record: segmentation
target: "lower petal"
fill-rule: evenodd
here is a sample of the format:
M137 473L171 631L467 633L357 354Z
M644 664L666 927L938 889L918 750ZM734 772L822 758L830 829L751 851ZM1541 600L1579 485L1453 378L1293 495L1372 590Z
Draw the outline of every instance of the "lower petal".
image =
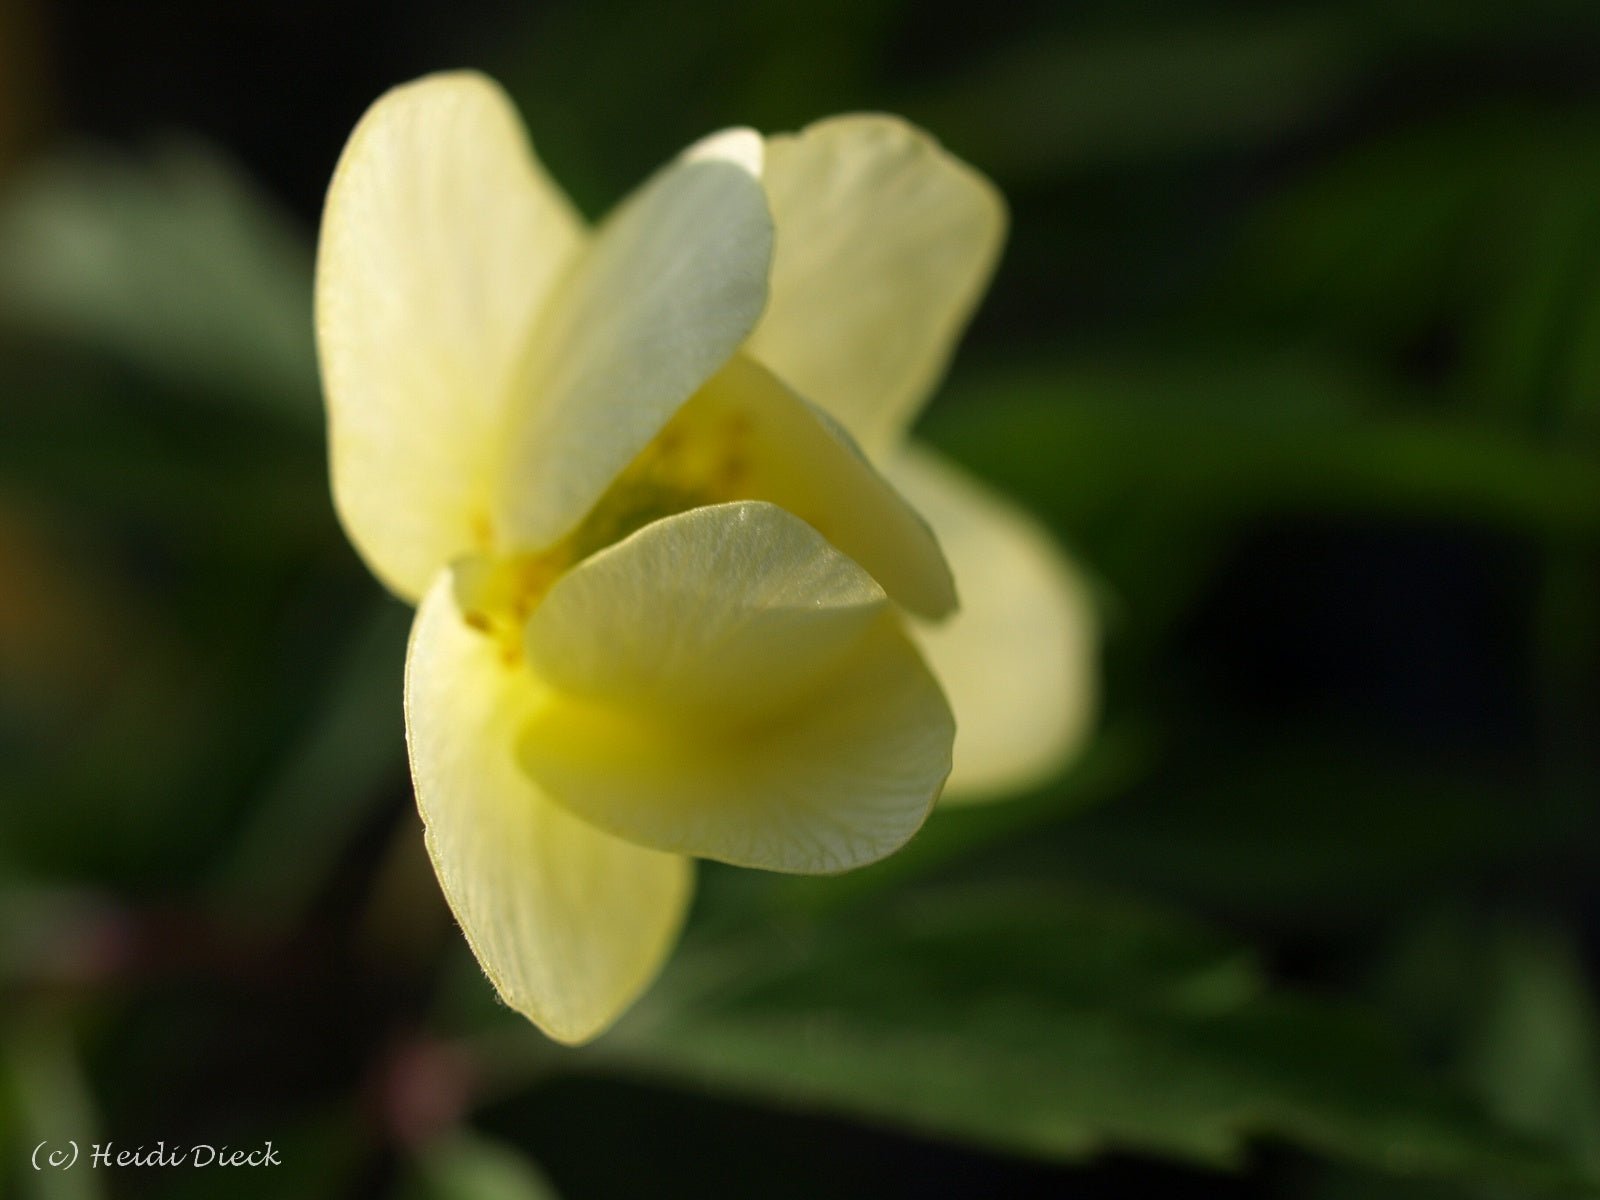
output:
M471 630L459 616L447 572L432 586L418 610L408 655L405 693L409 753L427 846L445 895L480 963L504 1000L558 1041L577 1044L608 1027L655 977L678 935L691 891L691 864L677 856L649 850L604 833L549 800L514 759L517 733L540 698L530 676L504 660L500 644Z
M1023 511L934 453L911 446L885 465L887 475L931 524L952 568L963 605L953 617L939 625L913 624L913 634L944 687L958 720L953 768L945 793L946 800L980 799L1039 785L1061 769L1089 735L1096 704L1096 622L1087 592L1062 550L1042 527Z
M954 729L948 705L881 588L860 568L797 517L770 504L748 501L707 507L663 519L585 561L556 583L527 624L529 661L554 692L527 724L521 749L525 767L560 803L604 829L660 849L779 871L814 873L841 871L885 856L919 829L948 773Z

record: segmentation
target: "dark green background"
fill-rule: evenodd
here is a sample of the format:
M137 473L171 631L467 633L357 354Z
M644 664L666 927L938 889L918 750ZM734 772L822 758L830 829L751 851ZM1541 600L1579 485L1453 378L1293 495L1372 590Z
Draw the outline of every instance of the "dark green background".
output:
M1591 984L1600 944L1600 9L1578 2L964 4L861 0L784 4L151 3L34 0L0 12L0 1085L0 1195L530 1197L529 1159L564 1196L1520 1197L1587 1194L1600 1166L1600 1036ZM399 686L407 612L367 577L331 516L309 329L309 258L322 189L355 118L384 88L429 70L471 64L507 84L552 172L593 216L689 140L735 121L775 131L855 108L902 112L994 178L1012 204L1013 230L999 274L922 432L1042 514L1091 578L1106 631L1100 732L1072 772L1036 796L937 817L906 853L841 880L795 881L707 868L689 937L665 980L610 1039L571 1055L495 1006L445 913L422 854L401 748ZM34 1174L31 1145L56 1138L279 1145L281 1172Z

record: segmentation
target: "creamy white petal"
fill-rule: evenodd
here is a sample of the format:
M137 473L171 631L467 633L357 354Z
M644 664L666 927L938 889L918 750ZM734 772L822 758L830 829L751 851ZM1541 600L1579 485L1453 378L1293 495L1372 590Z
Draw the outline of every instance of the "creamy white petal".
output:
M751 168L760 144L750 131L731 131L700 143L652 178L600 227L589 250L556 294L534 337L521 387L527 400L507 435L505 478L515 482L500 497L499 522L506 544L535 549L556 541L579 521L622 470L694 392L726 362L755 326L766 301L773 227L760 181Z
M504 1000L557 1040L575 1044L604 1030L652 980L676 940L691 892L691 864L676 855L657 853L602 832L552 802L516 763L517 736L539 701L539 690L521 666L508 665L498 643L467 628L456 609L449 573L442 573L418 610L406 665L406 711L409 754L429 852L449 903L483 968Z
M392 90L376 102L354 130L335 171L323 216L316 276L316 332L329 416L330 454L336 507L353 542L386 586L414 601L452 557L475 547L491 514L511 384L538 308L584 239L579 220L532 154L518 116L497 84L475 73L438 74Z
M1096 706L1097 624L1088 592L1055 540L1029 515L933 452L913 446L903 450L885 466L890 477L932 525L954 569L963 607L940 625L913 624L913 634L948 694L958 725L953 771L946 789L946 802L991 797L1042 783L1064 766L1090 734Z
M892 116L856 115L825 119L798 134L768 138L764 177L777 230L768 308L747 349L803 395L835 415L875 458L893 444L910 424L937 381L994 268L1007 224L1003 202L992 184L921 131Z
M690 146L682 154L683 159L689 161L725 161L738 165L754 178L759 178L764 168L765 144L761 135L752 129L745 127L732 127L706 136Z
M773 505L749 501L697 509L661 520L584 562L556 583L529 621L525 646L534 671L558 693L529 721L522 745L523 766L559 801L602 828L657 848L787 872L837 872L877 859L904 844L924 819L948 772L953 727L948 707L881 588L805 523Z
M800 517L870 573L895 602L924 617L939 618L955 609L956 593L949 568L929 526L869 462L844 429L829 416L800 398L761 365L741 355L737 356L686 405L672 429L678 432L686 453L694 453L696 440L708 461L731 473L730 487L739 497L766 500Z

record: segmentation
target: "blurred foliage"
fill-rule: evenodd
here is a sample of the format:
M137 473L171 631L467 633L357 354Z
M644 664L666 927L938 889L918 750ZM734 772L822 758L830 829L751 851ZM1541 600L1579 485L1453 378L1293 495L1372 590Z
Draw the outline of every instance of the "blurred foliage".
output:
M257 401L296 416L315 418L317 389L313 351L307 337L305 307L311 280L310 254L292 228L236 174L197 147L179 147L137 162L120 163L89 155L52 161L12 191L0 237L5 256L0 261L0 304L26 317L35 329L96 345L165 381L202 396Z
M419 1159L414 1180L399 1193L406 1200L556 1200L556 1194L544 1179L516 1153L481 1139L461 1136L429 1149Z
M1240 1165L1248 1136L1268 1132L1388 1169L1476 1182L1580 1186L1580 1175L1552 1170L1552 1160L1504 1135L1415 1069L1378 1023L1364 1014L1269 990L1247 953L1186 922L1040 883L927 890L815 928L773 926L716 948L714 985L695 995L671 994L674 1014L624 1028L605 1045L622 1063L854 1112L1033 1154L1077 1159L1108 1147L1161 1153L1217 1165Z
M981 6L877 0L763 6L552 4L509 15L474 5L228 16L196 2L126 9L76 0L55 11L58 62L27 57L36 38L1 39L5 152L58 78L67 134L3 179L0 236L0 1196L216 1195L203 1176L31 1172L25 1153L42 1138L277 1143L284 1168L230 1176L229 1195L461 1197L973 1194L1519 1198L1600 1191L1600 1039L1594 983L1600 944L1600 132L1600 9L1579 1ZM408 800L398 697L408 613L366 578L330 511L309 318L311 234L319 192L359 108L391 82L464 60L508 81L553 172L595 214L682 143L734 120L778 130L851 107L902 111L995 177L1013 208L1013 237L997 283L921 432L1043 515L1091 577L1110 629L1101 733L1064 779L1026 798L938 814L904 853L843 878L799 881L708 868L686 945L660 984L614 1033L580 1052L557 1049L494 1004L437 897ZM312 19L325 57L299 59Z

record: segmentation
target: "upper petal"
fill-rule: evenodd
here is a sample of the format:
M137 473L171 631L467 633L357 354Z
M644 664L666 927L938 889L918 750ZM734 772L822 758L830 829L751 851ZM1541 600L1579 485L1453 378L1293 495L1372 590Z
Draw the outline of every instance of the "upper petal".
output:
M750 131L734 130L706 139L653 177L602 224L589 250L557 293L536 332L520 386L527 400L506 441L506 478L516 483L501 494L497 522L508 544L534 549L555 542L579 521L619 473L689 397L727 361L756 324L766 300L774 231L759 178L760 140Z
M880 454L905 431L938 378L993 269L1005 232L1005 210L1000 196L987 180L914 127L889 116L858 115L823 120L798 134L769 138L764 178L777 230L768 308L748 350L801 393L837 417L872 455Z
M945 793L949 800L990 796L1039 784L1059 770L1089 735L1095 709L1097 625L1087 591L1054 539L1023 511L932 452L911 445L886 464L886 472L931 523L951 564L963 599L959 612L940 625L913 625L913 634L947 692L958 723L953 770Z
M805 523L769 503L741 502L692 510L657 522L577 566L554 585L528 623L526 645L532 669L557 693L527 724L522 763L557 800L597 825L644 844L766 869L800 872L840 871L889 854L919 827L948 773L953 727L948 707L877 584Z
M583 241L580 222L533 156L516 112L497 84L474 72L430 76L386 93L362 117L343 152L328 193L319 243L316 285L316 333L328 411L334 499L350 537L379 578L408 600L418 598L444 564L473 545L492 504L511 382L536 311Z
M418 609L408 657L406 679L407 736L418 804L426 826L427 846L446 896L479 961L504 1000L560 1042L584 1041L606 1028L655 976L676 938L690 895L691 863L611 837L553 803L515 762L515 740L539 695L527 672L506 666L498 643L467 628L455 607L449 574L443 572Z

